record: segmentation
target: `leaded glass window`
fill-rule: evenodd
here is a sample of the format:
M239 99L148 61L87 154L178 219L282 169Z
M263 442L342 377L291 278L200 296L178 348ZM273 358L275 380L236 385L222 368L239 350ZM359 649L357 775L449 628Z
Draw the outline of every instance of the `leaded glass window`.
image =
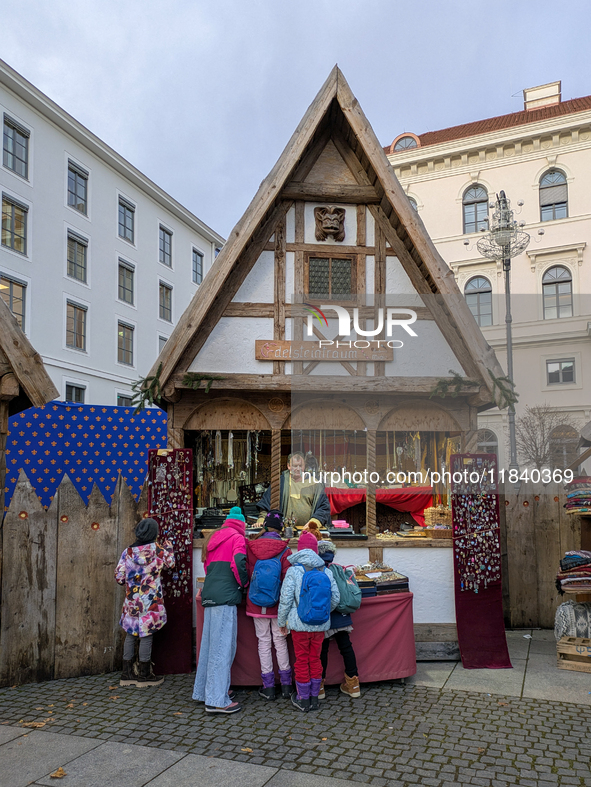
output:
M307 294L314 299L331 298L335 300L349 300L354 293L354 270L353 261L349 258L315 257L310 257L308 264L308 287Z

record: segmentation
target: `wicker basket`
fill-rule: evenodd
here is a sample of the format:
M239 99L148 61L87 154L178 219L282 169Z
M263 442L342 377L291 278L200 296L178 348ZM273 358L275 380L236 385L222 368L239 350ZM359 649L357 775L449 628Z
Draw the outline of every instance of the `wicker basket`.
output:
M436 524L443 524L451 527L452 523L452 514L451 509L442 505L434 507L426 508L424 512L426 526L433 526Z
M424 531L428 538L445 539L452 539L452 529L450 528L448 529L427 529Z

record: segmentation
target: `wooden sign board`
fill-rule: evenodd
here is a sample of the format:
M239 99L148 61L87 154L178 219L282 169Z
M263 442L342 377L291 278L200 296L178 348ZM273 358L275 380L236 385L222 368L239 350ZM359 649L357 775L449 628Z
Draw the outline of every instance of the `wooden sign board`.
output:
M356 340L361 347L355 347L353 340L349 348L349 341L339 340L339 347L336 341L332 344L320 346L318 341L259 340L255 340L255 360L274 361L340 362L345 361L352 362L393 361L393 349L384 346L378 347L376 341ZM369 341L370 347L363 346Z

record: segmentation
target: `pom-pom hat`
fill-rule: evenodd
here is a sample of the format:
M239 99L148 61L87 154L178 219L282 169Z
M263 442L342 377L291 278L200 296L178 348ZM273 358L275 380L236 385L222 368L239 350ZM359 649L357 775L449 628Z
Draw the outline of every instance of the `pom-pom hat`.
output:
M303 531L298 540L298 550L309 549L313 551L318 555L318 542L316 538L312 533L308 531Z
M240 507L235 506L230 509L227 519L239 520L245 523L245 518L242 512Z

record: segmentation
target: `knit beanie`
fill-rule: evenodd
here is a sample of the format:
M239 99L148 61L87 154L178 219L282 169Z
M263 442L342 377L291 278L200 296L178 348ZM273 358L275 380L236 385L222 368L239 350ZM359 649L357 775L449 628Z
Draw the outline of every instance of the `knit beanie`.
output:
M279 510L275 510L271 509L266 515L263 525L266 530L273 529L280 532L283 528L283 515Z
M239 520L245 523L245 518L239 506L235 506L230 509L227 519Z
M318 541L312 533L308 531L303 531L298 540L298 550L309 549L313 551L318 555Z
M159 526L156 520L152 518L144 518L136 525L135 532L137 543L146 544L154 542L158 536L159 530Z
M337 552L336 547L332 541L328 540L322 540L318 542L318 554L321 556L326 553L332 553L333 555Z

